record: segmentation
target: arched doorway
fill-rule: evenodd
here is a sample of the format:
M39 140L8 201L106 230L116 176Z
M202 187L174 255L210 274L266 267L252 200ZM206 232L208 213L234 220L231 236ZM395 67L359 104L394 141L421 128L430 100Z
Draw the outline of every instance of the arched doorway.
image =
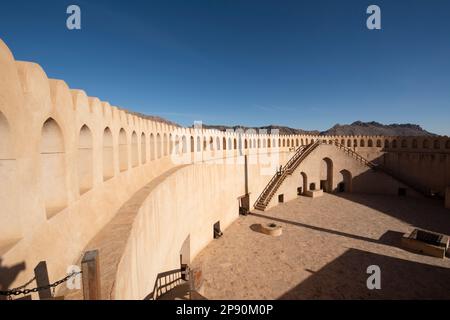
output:
M298 195L303 194L305 194L306 191L308 191L308 180L307 176L305 172L301 172L300 177L300 185L302 189L297 191Z
M328 193L333 191L333 163L331 159L329 158L325 158L321 161L320 176L320 187L324 192L328 192Z
M341 182L338 183L338 191L341 192L346 192L351 193L352 191L352 175L350 171L344 169L340 171L341 177Z

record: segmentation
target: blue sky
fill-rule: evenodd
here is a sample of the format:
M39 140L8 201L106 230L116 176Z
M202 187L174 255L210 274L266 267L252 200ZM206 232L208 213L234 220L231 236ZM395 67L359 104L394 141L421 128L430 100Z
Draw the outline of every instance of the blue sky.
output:
M387 123L416 123L433 132L450 135L450 0L370 1L359 0L325 1L212 0L118 1L107 0L71 1L56 0L28 1L17 0L0 3L0 35L18 60L34 61L43 66L49 77L64 79L70 87L83 89L90 95L131 110L164 117L183 125L191 125L195 119L211 124L238 124L256 126L276 124L299 128L324 130L337 123L346 124L357 120ZM69 31L66 27L66 7L77 3L82 9L82 31ZM373 3L381 6L382 30L369 31L366 27L366 8Z

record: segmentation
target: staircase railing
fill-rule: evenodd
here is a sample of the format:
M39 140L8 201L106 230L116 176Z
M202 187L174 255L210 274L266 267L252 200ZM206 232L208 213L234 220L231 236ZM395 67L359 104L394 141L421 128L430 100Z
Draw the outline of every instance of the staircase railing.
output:
M275 193L286 177L288 175L292 174L295 169L305 157L309 155L311 151L315 149L322 142L319 140L315 140L317 141L307 146L301 146L281 170L280 172L275 173L275 174L266 186L256 201L254 206L258 209L265 209Z
M418 186L411 182L406 180L390 169L380 164L376 164L368 160L363 157L358 153L350 148L349 148L342 144L335 142L334 145L348 154L352 156L364 164L371 168L375 170L379 170L390 176L395 179L419 193L420 193L426 196L430 196L431 194L429 190L423 187Z
M316 140L315 142L306 146L301 146L289 160L281 171L275 174L266 186L256 201L254 207L261 210L265 209L280 186L288 175L292 174L301 162L319 145L325 143L320 140ZM378 170L390 176L401 183L426 196L431 196L431 192L426 188L421 187L411 182L406 180L390 169L384 166L368 160L352 149L338 142L334 141L333 145L358 161L374 170Z
M352 149L348 147L335 141L334 144L337 148L342 150L346 153L355 158L359 161L371 168L379 167L378 166L378 165L368 160Z

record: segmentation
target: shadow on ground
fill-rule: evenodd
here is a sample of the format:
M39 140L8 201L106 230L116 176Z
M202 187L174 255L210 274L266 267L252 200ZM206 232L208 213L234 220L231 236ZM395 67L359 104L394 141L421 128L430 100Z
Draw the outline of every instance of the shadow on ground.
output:
M311 276L278 298L280 299L450 299L450 269L410 261L377 254L356 249L349 249L343 254L316 272L310 271ZM368 290L366 282L369 276L366 271L369 265L378 265L381 270L381 290Z
M435 232L446 234L450 234L450 210L445 208L441 200L415 197L402 197L392 196L393 201L386 201L386 196L381 196L365 194L335 193L334 195L342 198L374 209L385 214L405 222L413 226ZM412 213L414 209L414 215Z

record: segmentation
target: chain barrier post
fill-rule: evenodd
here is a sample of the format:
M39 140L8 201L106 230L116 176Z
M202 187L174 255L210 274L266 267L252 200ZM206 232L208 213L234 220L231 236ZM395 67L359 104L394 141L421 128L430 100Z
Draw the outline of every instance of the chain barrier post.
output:
M48 271L46 261L42 261L37 264L37 265L34 270L37 287L43 287L45 288L39 291L38 290L39 299L41 300L52 299L52 293L49 284L50 284L48 275Z
M89 251L84 254L81 265L82 271L83 295L85 300L101 300L101 288L99 266L99 254L98 250L92 250L94 251Z

